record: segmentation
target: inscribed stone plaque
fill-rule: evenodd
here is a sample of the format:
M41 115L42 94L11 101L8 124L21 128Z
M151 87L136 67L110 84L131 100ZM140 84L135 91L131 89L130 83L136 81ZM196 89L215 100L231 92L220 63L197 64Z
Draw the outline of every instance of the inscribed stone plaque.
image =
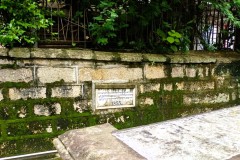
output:
M134 107L135 105L135 88L97 88L95 93L96 93L95 97L96 103L96 109L102 109L113 108L130 107Z

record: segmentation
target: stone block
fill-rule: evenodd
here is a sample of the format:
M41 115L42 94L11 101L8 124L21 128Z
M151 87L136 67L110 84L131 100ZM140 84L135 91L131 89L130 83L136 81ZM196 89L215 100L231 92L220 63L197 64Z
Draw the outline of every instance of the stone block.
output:
M154 62L152 63L159 62L166 62L167 61L167 57L163 56L165 55L155 54L143 54L143 60L145 61Z
M95 59L101 61L111 61L116 60L114 61L120 60L120 58L117 52L116 53L112 52L106 52L98 51L93 52L95 53Z
M0 72L0 82L29 82L33 80L32 70L29 68L24 68L20 69L1 69Z
M153 105L154 103L153 99L151 98L146 98L143 103L145 105Z
M61 114L61 105L59 103L55 103L50 107L54 109L55 114Z
M26 106L24 106L20 108L17 113L18 113L18 117L21 118L25 118L27 115L27 111Z
M211 104L220 103L229 102L230 100L230 95L226 93L218 93L216 94L211 94L197 95L199 94L185 95L183 97L183 102L185 105L198 104Z
M80 68L79 71L79 80L82 81L102 80L136 80L143 79L142 69L140 68L130 68L121 67L117 68L104 68L100 69L86 68Z
M76 111L80 113L84 112L84 111L88 110L88 104L87 100L82 100L80 101L74 102L73 106L75 111Z
M156 91L160 91L160 84L159 83L155 84L152 83L148 84L147 84L142 87L144 88L140 88L141 93L148 92Z
M183 66L175 66L177 67L173 67L172 70L171 74L173 78L178 77L182 78L183 76L184 78L184 70Z
M212 89L210 90L214 89L214 82L199 81L197 82L185 82L184 89L184 90L197 91L201 90L205 90Z
M205 69L205 75L208 76L209 76L209 72L210 70L207 66Z
M14 61L13 60L5 59L0 59L0 65L7 65L5 64L10 65L14 64Z
M30 98L34 99L41 98L46 98L46 88L44 87L39 87L37 88L23 88L19 89L15 88L10 88L9 91L9 97L11 100L26 99Z
M48 116L54 114L60 114L61 112L61 105L59 103L55 103L51 105L46 106L48 105L34 105L34 113L35 115L44 116Z
M164 66L161 65L155 66L147 64L147 65L144 66L144 74L147 79L154 79L165 78L166 76L164 70Z
M176 89L179 90L183 90L184 88L184 82L177 82L176 85Z
M82 86L78 85L76 86L61 86L52 88L52 93L51 97L78 97L83 94L82 91Z
M0 46L0 56L7 56L9 49L5 48L1 48Z
M21 58L30 58L30 50L27 48L14 48L9 51L9 55L10 57Z
M173 85L171 84L164 84L164 90L167 91L172 91L173 89Z
M209 56L203 55L205 56L199 55L195 55L191 54L193 55L188 54L182 55L184 54L176 54L172 55L165 55L170 59L170 63L214 63L216 62L216 58L214 58Z
M0 89L0 100L1 102L4 98L2 94L2 89Z
M185 69L186 73L186 76L189 77L193 78L197 76L196 75L197 72L195 68L187 68Z
M64 82L69 83L77 83L77 79L76 72L77 72L75 67L62 68L50 67L41 67L37 69L37 77L41 83L52 83L57 81L64 80Z
M34 105L34 114L37 115L42 116L40 115L49 116L51 114L48 107L43 105Z
M141 53L133 53L135 54L131 53L119 53L119 55L121 59L121 61L132 62L141 62L143 58Z
M232 99L233 101L237 99L237 95L234 91L232 94Z
M202 68L198 68L198 75L196 76L202 77L200 78L204 77L204 69Z
M31 57L34 58L48 58L69 59L84 59L88 60L93 59L94 55L93 51L89 50L73 49L54 49L38 48L34 48L32 49L31 50Z
M72 59L78 59L89 60L94 59L94 53L92 50L82 49L84 50L79 49L75 50L76 49L70 49L72 50L67 49L66 52L67 55Z
M60 57L64 58L68 58L64 51L62 50L64 49L55 49L39 48L32 48L31 51L31 57L34 58L60 58Z

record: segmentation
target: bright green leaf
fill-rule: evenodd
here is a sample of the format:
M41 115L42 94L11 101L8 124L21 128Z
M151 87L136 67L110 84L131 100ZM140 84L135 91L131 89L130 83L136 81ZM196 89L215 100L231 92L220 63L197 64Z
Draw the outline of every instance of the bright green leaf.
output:
M174 44L175 39L172 37L167 37L167 41L172 44L173 42Z

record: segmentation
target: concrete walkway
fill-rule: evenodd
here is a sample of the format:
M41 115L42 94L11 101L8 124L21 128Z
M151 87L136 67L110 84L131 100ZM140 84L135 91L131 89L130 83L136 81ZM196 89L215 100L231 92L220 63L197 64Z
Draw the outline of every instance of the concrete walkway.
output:
M112 134L128 146L147 159L152 160L220 160L229 159L240 160L240 139L240 106L229 108L198 115L154 124L123 130L116 131Z
M199 115L158 123L122 130L117 130L109 124L105 124L86 128L68 131L54 140L54 144L63 160L125 160L141 160L145 159L154 160L233 160L240 160L240 106L236 107L228 108Z

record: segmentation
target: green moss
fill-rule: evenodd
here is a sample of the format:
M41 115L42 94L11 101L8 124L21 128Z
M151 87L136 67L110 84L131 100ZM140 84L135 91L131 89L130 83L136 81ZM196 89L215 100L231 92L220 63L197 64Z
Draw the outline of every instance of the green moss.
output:
M19 69L20 67L21 66L17 65L16 61L12 64L1 64L0 67L2 69Z
M40 137L42 138L28 139L24 139L14 140L2 142L1 143L0 157L6 157L16 155L31 153L40 152L42 151L53 150L55 149L52 143L53 138L52 137L44 138Z
M32 82L27 83L23 82L2 82L4 83L0 83L0 88L14 88L12 87L17 88L26 88L30 87Z
M119 53L115 53L113 54L114 58L113 56L112 61L115 61L120 62L121 60L120 54Z
M57 81L52 83L47 83L46 86L46 95L49 99L51 97L52 93L52 88L58 86L64 85L65 84L63 79L59 80L61 81Z

